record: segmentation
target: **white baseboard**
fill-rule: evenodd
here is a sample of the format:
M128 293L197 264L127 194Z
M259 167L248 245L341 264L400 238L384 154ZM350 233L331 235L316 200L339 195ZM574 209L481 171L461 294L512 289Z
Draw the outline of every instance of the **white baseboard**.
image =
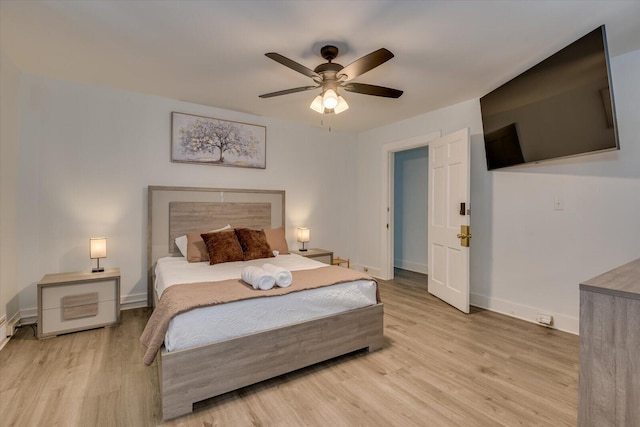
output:
M147 293L139 293L137 294L130 294L121 298L121 310L129 310L131 309L147 307Z
M16 312L12 317L12 318L7 321L6 327L6 331L7 335L13 336L14 335L16 326L20 324L20 312Z
M351 269L367 273L369 275L378 278L382 277L381 276L381 271L380 269L362 265L351 263Z
M16 325L20 324L21 317L19 312L10 318L7 322L6 315L3 315L0 319L0 351L9 342L14 333L14 329Z
M428 274L428 269L426 264L412 262L410 261L396 259L394 262L394 267L410 271L424 274Z
M0 350L7 344L10 338L10 334L7 333L7 326L6 315L3 315L0 319Z
M547 309L537 308L519 304L505 300L472 293L470 296L470 304L482 308L516 318L538 324L536 319L539 312L553 316L554 322L552 328L578 335L579 331L579 318L551 312Z
M37 308L32 308L28 309L20 310L20 316L18 321L20 325L27 325L37 323Z
M11 336L7 336L7 331L6 324L0 326L0 352L10 340Z

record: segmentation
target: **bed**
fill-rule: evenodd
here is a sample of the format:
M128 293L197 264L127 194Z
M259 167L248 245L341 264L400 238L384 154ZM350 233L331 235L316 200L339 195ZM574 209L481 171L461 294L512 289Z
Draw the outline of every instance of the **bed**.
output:
M213 343L192 342L187 345L176 344L171 337L171 352L164 345L158 352L156 359L159 375L163 419L167 420L192 412L194 403L357 350L366 348L371 351L381 348L383 341L383 303L374 301L363 306L343 307L339 312L315 313L310 318L294 319L284 324L268 324L266 328L257 332L242 332L217 337ZM148 304L154 306L157 284L161 291L168 285L163 282L172 276L187 264L175 244L175 238L189 231L215 229L228 225L255 229L284 227L285 221L285 191L149 186L148 191ZM276 263L283 262L294 270L319 267L316 262L296 255L286 256L280 255L267 261ZM331 287L361 286L357 292L372 294L365 284L347 283ZM190 325L202 323L199 318ZM202 270L205 263L199 263ZM163 273L167 266L169 273Z

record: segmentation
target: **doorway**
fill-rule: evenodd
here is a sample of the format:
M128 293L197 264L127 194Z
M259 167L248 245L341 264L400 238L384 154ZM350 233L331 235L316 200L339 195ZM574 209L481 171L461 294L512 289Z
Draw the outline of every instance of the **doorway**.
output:
M423 190L428 200L428 237L427 250L428 292L439 298L465 313L469 313L469 243L471 236L469 225L470 173L469 150L470 144L469 129L465 128L441 137L439 132L425 136L416 137L387 144L382 147L383 170L382 191L383 199L382 250L381 279L389 280L394 278L394 258L393 195L394 153L418 147L429 146L428 186Z
M398 273L397 269L427 275L428 249L427 241L428 237L428 198L425 191L428 187L428 146L394 152L393 201L392 209L393 215L393 257L394 277Z
M429 134L397 141L386 144L382 146L383 172L382 204L384 211L383 216L386 220L386 227L383 228L381 237L382 247L382 262L380 274L381 278L385 280L390 280L394 278L394 265L395 261L394 246L394 221L395 217L394 208L394 190L395 154L404 151L420 148L428 149L429 142L440 138L441 134L438 130ZM423 188L424 197L426 198L428 194L428 185ZM424 262L425 268L427 265L427 259L425 258Z

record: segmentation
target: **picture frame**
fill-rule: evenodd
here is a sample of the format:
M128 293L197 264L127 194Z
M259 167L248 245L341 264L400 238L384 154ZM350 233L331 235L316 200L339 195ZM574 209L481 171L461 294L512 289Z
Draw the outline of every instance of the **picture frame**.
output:
M171 161L178 163L189 163L214 166L219 166L266 169L266 126L257 125L177 112L172 112L171 125Z

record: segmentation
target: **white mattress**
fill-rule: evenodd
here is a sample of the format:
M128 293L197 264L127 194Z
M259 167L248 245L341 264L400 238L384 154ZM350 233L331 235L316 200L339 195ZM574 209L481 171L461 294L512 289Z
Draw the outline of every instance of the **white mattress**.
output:
M290 293L282 296L244 300L230 303L195 309L177 316L171 322L165 337L165 347L167 351L173 351L190 348L315 318L376 304L376 285L374 281L361 280L310 290ZM158 259L155 271L156 276L155 289L159 296L170 286L178 284L204 282L239 278L243 268L248 265L260 266L266 262L277 265L292 271L324 267L326 264L293 254L266 259L210 265L206 262L198 263L188 263L184 257L167 257Z

